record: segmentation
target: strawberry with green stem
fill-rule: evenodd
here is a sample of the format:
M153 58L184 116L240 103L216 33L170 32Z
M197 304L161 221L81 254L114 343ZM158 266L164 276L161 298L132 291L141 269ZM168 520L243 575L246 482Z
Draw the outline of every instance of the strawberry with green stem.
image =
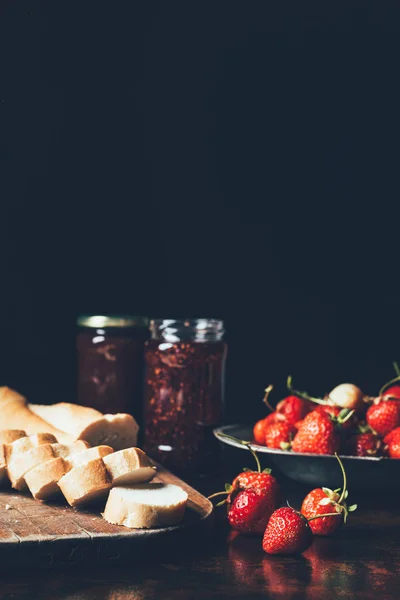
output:
M272 513L275 509L280 499L280 493L279 486L270 469L261 470L260 461L250 442L237 439L225 434L218 435L237 441L247 447L256 461L257 471L246 469L234 478L232 484L225 484L225 490L211 495L209 499L221 496L226 496L217 506L228 504L228 519L233 529L242 533L255 534L262 534Z
M349 512L355 511L358 505L347 506L346 500L348 496L346 473L342 462L337 454L335 454L342 472L343 478L343 487L333 490L325 487L312 490L305 498L302 504L301 513L311 522L310 527L314 535L328 536L334 534L347 520ZM317 517L321 517L317 520L313 520Z

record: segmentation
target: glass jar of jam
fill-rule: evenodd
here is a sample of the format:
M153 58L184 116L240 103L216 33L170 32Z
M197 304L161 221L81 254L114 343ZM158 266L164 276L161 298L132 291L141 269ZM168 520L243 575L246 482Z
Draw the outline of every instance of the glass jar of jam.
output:
M210 473L214 471L219 448L219 444L213 435L212 430L221 423L224 392L224 374L227 351L227 347L223 340L224 330L223 321L212 319L190 319L186 320L154 320L150 322L151 339L145 343L145 367L146 365L144 418L145 434L145 449L152 456L167 467L180 472L190 471L200 473Z
M78 403L94 408L104 413L126 412L132 414L140 425L143 395L144 343L149 336L148 319L143 317L123 316L104 316L93 315L77 317L78 396Z

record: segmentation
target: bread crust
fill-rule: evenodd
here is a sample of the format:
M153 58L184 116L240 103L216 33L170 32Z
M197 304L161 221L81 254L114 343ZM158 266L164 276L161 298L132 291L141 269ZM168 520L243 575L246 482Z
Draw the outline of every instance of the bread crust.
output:
M156 474L156 470L147 456L141 449L134 447L121 450L104 457L104 462L111 479L113 486L130 485L140 483L148 482L153 479Z

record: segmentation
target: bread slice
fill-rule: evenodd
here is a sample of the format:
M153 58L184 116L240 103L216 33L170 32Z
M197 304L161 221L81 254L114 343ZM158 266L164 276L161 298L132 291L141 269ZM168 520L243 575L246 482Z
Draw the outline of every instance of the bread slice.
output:
M156 474L156 469L152 464L146 454L140 448L128 448L114 453L104 457L104 462L111 479L113 486L124 486L147 482L153 479Z
M38 446L46 444L57 443L57 440L53 434L49 433L38 433L30 436L22 437L9 444L6 445L6 455L7 461L10 461L13 454L27 451L32 449Z
M105 445L94 447L84 451L71 455L68 459L71 468L78 466L83 465L97 458L102 458L114 452L113 448L109 446Z
M70 467L69 462L61 457L57 457L40 464L30 470L25 474L24 478L28 488L32 495L35 499L46 500L60 493L60 489L57 482L69 471Z
M74 467L59 480L58 484L68 503L72 506L78 506L95 502L104 497L111 488L111 480L101 457L90 461L85 464Z
M135 446L137 442L137 436L139 428L134 418L130 414L121 413L105 415L94 409L69 403L60 403L49 406L30 404L29 408L34 414L50 423L53 427L61 429L72 439L85 439L91 446L108 445L117 450Z
M56 437L58 441L67 443L72 440L65 432L61 431L35 414L28 408L26 399L15 391L5 386L0 388L0 403L1 425L2 429L22 429L26 431L28 435L37 433L46 432L52 433Z
M122 525L131 528L152 528L176 525L182 521L188 497L187 493L181 488L171 484L153 483L139 484L134 487L114 487L110 492L103 516L105 520L112 524Z
M1 430L0 433L0 485L3 485L8 479L6 466L7 464L7 457L6 446L21 438L26 437L25 431L19 430Z

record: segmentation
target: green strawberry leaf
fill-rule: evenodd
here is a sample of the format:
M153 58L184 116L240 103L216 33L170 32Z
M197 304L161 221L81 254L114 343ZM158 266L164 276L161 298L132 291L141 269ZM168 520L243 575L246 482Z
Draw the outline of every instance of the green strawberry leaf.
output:
M266 468L261 472L268 474L272 473L271 472L271 469L270 468Z
M249 468L246 467L241 471L246 472L250 472L253 471Z
M225 490L227 493L231 493L233 491L233 487L230 483L226 483L225 486Z
M359 505L355 504L347 508L347 511L349 512L353 512L359 507L357 506Z
M322 489L324 492L329 498L332 497L333 493L331 489L324 487L322 487Z

